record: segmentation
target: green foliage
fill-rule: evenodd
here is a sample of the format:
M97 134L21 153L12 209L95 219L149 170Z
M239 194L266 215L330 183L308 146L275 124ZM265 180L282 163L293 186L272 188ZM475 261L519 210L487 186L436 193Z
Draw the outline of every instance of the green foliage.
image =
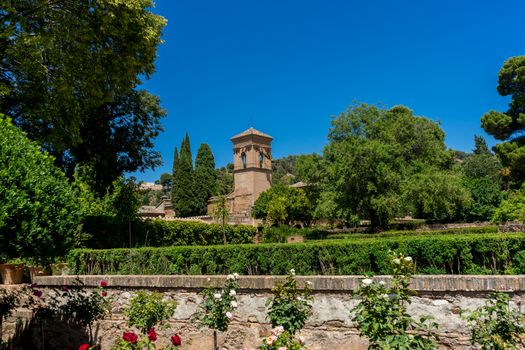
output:
M501 274L512 272L514 268L513 257L519 252L525 250L525 236L521 233L474 233L472 234L453 234L401 236L336 240L329 240L318 242L290 244L258 244L199 246L98 250L78 249L72 250L68 256L68 262L72 273L81 274L207 274L213 275L230 273L235 270L247 275L283 275L293 268L301 275L330 275L389 274L390 267L384 263L388 249L413 257L419 274Z
M195 215L205 215L207 212L207 204L210 197L216 194L217 190L217 174L216 174L214 157L210 147L208 144L201 144L198 150L195 162L195 200L196 204Z
M428 321L431 317L421 317L419 322L413 319L407 312L407 307L410 303L410 297L415 293L409 288L410 277L416 269L411 257L393 253L388 257L392 275L391 286L387 287L385 281L375 282L370 278L362 279L362 285L354 292L360 300L359 304L352 310L354 314L352 321L356 322L361 336L367 337L370 344L368 349L390 349L394 350L411 349L428 350L437 348L434 340L439 340L434 331L437 327L436 323ZM410 334L409 331L415 331L417 334ZM418 332L425 332L424 336Z
M0 114L0 260L17 257L34 258L43 263L59 256L63 256L70 248L81 244L80 227L81 213L79 204L77 200L77 193L68 182L64 174L53 165L53 158L47 153L41 153L40 146L26 138L24 133L11 124L9 119L5 119Z
M171 174L167 173L162 173L159 180L159 184L161 184L163 188L162 191L162 195L170 196L168 195L171 193L173 177Z
M478 221L487 221L492 218L496 209L504 198L505 194L501 189L501 185L497 182L485 177L486 178L468 179L468 178L464 180L464 186L470 191L472 202L465 214L465 218L467 222Z
M185 137L182 141L180 153L176 166L176 171L173 176L172 201L176 215L180 217L193 216L197 207L195 197L195 185L193 165L189 135L187 133Z
M278 159L272 159L272 183L282 185L289 185L299 181L297 177L296 168L296 163L299 156L292 155Z
M300 221L308 223L311 222L313 206L303 190L283 185L273 185L272 187L261 194L254 204L252 211L253 218L264 219L268 221L279 225L285 223L290 223L294 221Z
M84 169L82 166L75 176L75 181L73 184L78 190L78 201L80 205L82 216L82 227L83 231L89 238L86 243L87 246L100 248L109 247L120 247L129 246L129 226L130 222L138 222L137 213L140 203L140 196L137 191L137 187L132 179L125 179L121 177L114 181L112 185L112 189L107 191L105 195L101 196L94 191L90 185L89 181L90 177L85 175Z
M284 327L278 326L272 330L272 334L263 340L263 344L257 349L262 350L278 350L284 348L288 350L301 350L306 349L304 346L304 339L301 337L295 337L289 332L284 330Z
M469 192L463 185L462 179L460 175L453 172L443 171L437 171L431 167L427 167L407 178L402 185L402 195L401 199L404 204L399 205L405 207L405 211L411 214L412 216L434 222L450 222L456 221L462 218L463 214L471 205L472 200Z
M209 224L193 221L168 221L149 219L144 220L134 219L129 222L120 218L106 215L89 217L84 224L84 230L91 233L93 238L87 242L87 246L93 248L116 248L129 247L130 237L132 247L150 246L151 247L193 245L211 245L224 243L224 237L228 243L236 244L251 243L256 233L256 228L244 225L231 225ZM131 237L128 236L131 228Z
M403 106L397 106L388 110L364 104L352 106L332 121L332 126L328 135L329 143L324 150L323 160L325 176L321 179L320 187L321 192L316 211L317 217L337 218L351 222L357 217L370 219L373 227L385 226L395 217L404 215L402 208L405 206L400 197L403 182L408 180L411 175L420 173L422 169L434 174L450 169L452 162L452 154L446 150L444 142L444 133L435 122L423 117L414 116L411 110ZM434 186L442 185L445 181L435 181ZM447 189L439 191L449 193Z
M176 306L174 302L168 302L163 300L163 294L155 292L139 291L131 300L129 307L124 310L124 313L128 319L127 322L128 326L138 328L143 335L147 334L148 330L152 329L156 326L161 325L172 316Z
M68 291L61 296L66 300L62 308L61 313L64 317L72 318L76 322L82 325L91 328L94 322L103 318L105 314L109 312L109 302L102 294L102 290L96 290L92 292L88 292L79 287L73 287L68 289Z
M512 191L509 195L507 199L501 201L500 206L496 208L492 217L492 221L497 223L501 223L510 221L514 221L525 222L525 183L521 189L516 191Z
M491 299L485 302L484 306L480 307L473 311L464 315L471 333L471 341L473 345L478 346L482 350L512 350L519 349L518 345L524 345L521 337L525 332L525 326L523 323L523 317L520 312L509 305L509 298L507 294L501 293L495 293Z
M150 189L140 189L137 194L138 200L140 206L156 206L161 203L162 191L158 191Z
M510 168L510 176L518 186L525 180L525 156L524 139L522 134L525 124L525 115L523 111L525 104L523 97L523 91L525 87L525 56L516 56L508 59L499 72L497 90L501 96L511 96L511 100L509 105L509 109L504 113L492 110L484 114L481 120L482 126L486 132L503 142L495 146L495 150L502 162L503 166Z
M492 155L492 153L489 149L485 139L481 136L476 135L474 136L475 148L473 153L476 155Z
M227 195L233 192L234 183L233 172L233 164L229 163L226 167L221 167L220 169L216 169L217 185L216 184L217 191L216 195Z
M302 290L298 288L295 276L295 270L291 269L283 282L277 282L275 286L272 290L273 297L267 300L266 304L269 309L268 317L273 327L282 326L285 331L292 335L304 327L305 323L312 313L311 308L313 307L308 303L312 301L310 285L307 282Z
M236 291L239 287L237 281L239 275L235 273L227 276L223 288L217 289L209 287L203 290L202 295L203 299L198 311L193 316L193 321L197 323L201 327L205 327L217 331L227 331L230 322L233 317L233 313L237 307Z
M2 21L0 32L2 39L2 58L0 68L0 111L15 116L14 123L28 133L29 138L35 140L56 157L55 164L62 166L71 177L77 164L91 165L95 171L96 191L102 195L113 181L125 171L143 170L160 164L160 154L153 150L153 140L162 129L159 120L166 114L159 105L159 99L144 90L138 90L142 78L148 78L154 71L154 63L165 19L151 12L152 0L110 0L68 1L25 0L13 1L1 0Z

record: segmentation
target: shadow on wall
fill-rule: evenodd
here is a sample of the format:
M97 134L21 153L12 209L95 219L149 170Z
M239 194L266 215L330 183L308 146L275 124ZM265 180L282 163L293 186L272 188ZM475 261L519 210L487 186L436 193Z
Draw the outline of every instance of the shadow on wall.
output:
M0 349L11 350L77 350L83 344L88 343L89 336L84 327L78 324L64 321L59 318L49 318L37 316L30 318L25 318L17 317L12 334L12 336L3 347L0 344ZM94 339L99 339L99 331L98 326L94 330Z

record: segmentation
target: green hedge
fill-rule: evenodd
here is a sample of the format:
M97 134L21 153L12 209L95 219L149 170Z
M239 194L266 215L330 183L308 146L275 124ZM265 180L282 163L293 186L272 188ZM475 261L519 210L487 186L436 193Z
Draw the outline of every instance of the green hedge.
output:
M485 226L483 227L461 228L438 230L416 231L387 231L378 233L362 234L330 234L326 236L326 239L350 239L373 238L385 237L408 236L436 235L451 234L472 234L495 233L499 232L498 226Z
M147 219L149 220L135 220L131 222L131 243L133 247L156 247L196 245L215 245L223 243L223 232L225 232L228 243L237 244L252 243L256 232L256 228L244 225L225 225L224 229L220 224L210 224L194 221L168 221ZM84 224L85 231L97 238L88 243L89 248L116 248L129 247L129 231L128 222L120 223L110 218L96 217Z
M330 240L307 244L260 244L230 245L98 250L77 249L72 251L68 258L73 273L80 274L224 274L235 272L247 275L284 274L293 267L301 275L325 274L334 275L373 274L388 274L387 257L389 250L394 250L413 257L416 264L418 273L427 274L456 273L465 274L488 274L521 273L525 272L525 235L521 233L501 233L497 234L469 234L385 237L350 240Z

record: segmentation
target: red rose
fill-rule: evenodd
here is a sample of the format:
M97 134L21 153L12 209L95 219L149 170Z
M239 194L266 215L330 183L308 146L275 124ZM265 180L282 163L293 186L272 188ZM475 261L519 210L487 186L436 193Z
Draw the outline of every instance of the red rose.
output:
M79 348L78 350L89 350L90 346L89 344L82 344Z
M138 339L138 336L133 332L124 332L122 339L132 344L133 344L137 343Z
M155 328L152 328L147 331L147 333L148 339L153 342L157 340L157 335L155 330L153 329Z
M105 280L101 280L100 283L100 287L104 288L108 286L108 282Z
M182 345L181 344L181 340L180 336L176 334L171 337L171 341L173 345L178 346Z
M105 297L109 294L105 291L102 291L101 294L104 298Z

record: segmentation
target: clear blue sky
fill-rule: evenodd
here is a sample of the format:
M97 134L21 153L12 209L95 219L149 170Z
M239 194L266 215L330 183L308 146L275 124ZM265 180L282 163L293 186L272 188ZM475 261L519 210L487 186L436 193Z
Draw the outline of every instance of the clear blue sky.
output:
M179 146L184 133L189 132L194 156L200 143L208 143L213 150L217 166L223 166L232 159L231 136L252 126L274 137L273 158L322 151L332 116L338 115L354 101L386 105L405 104L416 113L439 121L446 134L446 145L451 148L467 151L472 150L474 134L486 135L480 127L480 117L489 109L505 110L509 99L497 95L497 72L508 57L525 54L523 19L525 4L522 0L503 1L397 0L372 1L300 0L157 0L155 12L167 18L168 22L158 54L156 73L143 86L158 96L169 115L163 120L165 131L156 139L156 148L163 155L164 165L154 171L134 174L139 180L154 181L163 172L171 172L174 146ZM494 140L487 136L488 143L493 146Z

